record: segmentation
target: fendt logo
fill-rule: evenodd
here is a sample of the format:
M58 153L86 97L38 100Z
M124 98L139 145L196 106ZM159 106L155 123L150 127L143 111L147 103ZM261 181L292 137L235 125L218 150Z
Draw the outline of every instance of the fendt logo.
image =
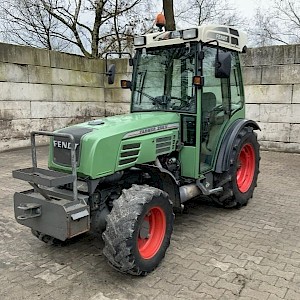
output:
M229 42L229 37L225 35L217 34L216 35L216 39L219 40L226 42Z
M70 142L66 142L62 141L53 140L53 146L56 148L66 149L71 150L71 144ZM76 150L79 144L77 143L75 143L75 150Z

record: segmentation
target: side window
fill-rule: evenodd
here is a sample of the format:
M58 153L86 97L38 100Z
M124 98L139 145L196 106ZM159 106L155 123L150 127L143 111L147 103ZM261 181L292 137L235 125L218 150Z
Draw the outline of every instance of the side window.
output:
M240 65L238 53L234 52L232 52L232 67L230 76L230 80L231 100L231 110L234 111L238 110L238 109L242 108L244 101L244 94L242 78Z
M205 84L202 91L203 91L204 98L202 102L202 107L204 111L208 109L212 106L213 107L222 104L222 98L221 80L215 77L215 59L217 51L216 48L204 48L203 72L205 80ZM210 97L206 97L206 95L209 96Z
M174 59L173 64L172 88L172 96L178 97L181 98L192 97L193 95L193 86L192 81L194 73L194 68L195 70L194 63L195 65L194 59L186 59L182 58L184 59Z

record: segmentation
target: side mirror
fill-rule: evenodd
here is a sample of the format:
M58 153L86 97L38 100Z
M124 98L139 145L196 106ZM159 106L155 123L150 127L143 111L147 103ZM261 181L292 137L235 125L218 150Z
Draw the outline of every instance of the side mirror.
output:
M231 67L231 54L228 52L223 52L217 51L217 53L215 63L215 77L218 78L228 78L230 77Z
M132 85L131 81L125 80L121 80L121 87L124 89L131 89Z
M115 69L115 64L111 64L108 68L106 75L108 76L108 84L113 84L114 82L116 70Z

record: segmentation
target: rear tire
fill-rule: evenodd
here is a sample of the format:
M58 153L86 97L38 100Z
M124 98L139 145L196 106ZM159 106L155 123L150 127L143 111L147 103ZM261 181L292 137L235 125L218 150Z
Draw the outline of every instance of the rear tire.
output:
M129 190L123 190L122 194L114 203L113 209L107 218L107 224L106 229L102 236L105 244L103 251L109 262L114 268L121 272L136 275L145 275L153 271L159 264L164 257L169 244L173 228L174 216L171 201L166 193L156 188L145 185L133 185Z
M228 171L221 174L216 174L215 187L223 186L223 192L222 192L216 196L213 196L213 200L225 207L239 207L247 205L249 199L252 198L254 190L257 184L257 179L259 172L259 163L260 159L259 152L259 145L257 141L257 136L252 127L245 127L240 131L235 140L230 159L230 167Z

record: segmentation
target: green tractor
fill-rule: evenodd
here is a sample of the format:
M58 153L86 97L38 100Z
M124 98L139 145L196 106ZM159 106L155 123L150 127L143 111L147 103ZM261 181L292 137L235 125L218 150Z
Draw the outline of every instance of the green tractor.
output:
M185 202L199 195L207 195L221 207L243 207L253 195L259 171L259 146L255 130L260 130L256 122L245 119L245 100L239 53L246 52L246 37L244 33L229 26L205 25L195 28L178 31L153 33L135 38L135 56L129 60L133 68L132 81L121 81L121 86L132 91L130 114L108 117L79 124L53 132L31 132L33 167L13 171L13 177L30 182L32 189L14 194L14 209L17 222L30 228L35 236L47 243L63 241L91 230L101 233L105 244L103 252L112 266L121 272L137 275L145 275L155 269L162 260L169 245L173 228L174 212L182 211ZM35 135L50 135L49 170L37 167ZM108 82L113 84L115 75L115 64L107 67Z

